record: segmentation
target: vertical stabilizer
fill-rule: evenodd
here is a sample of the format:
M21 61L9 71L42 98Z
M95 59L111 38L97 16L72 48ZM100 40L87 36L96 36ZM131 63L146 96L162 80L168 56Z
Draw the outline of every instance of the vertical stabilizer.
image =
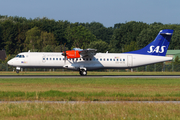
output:
M125 52L128 53L137 54L150 55L165 56L168 49L171 38L174 30L166 29L165 30L161 30L158 34L154 41L149 44L145 47L139 50L129 52Z

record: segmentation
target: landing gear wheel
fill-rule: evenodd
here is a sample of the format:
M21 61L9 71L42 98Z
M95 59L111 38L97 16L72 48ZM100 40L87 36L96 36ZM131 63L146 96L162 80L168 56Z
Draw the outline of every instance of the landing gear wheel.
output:
M86 70L82 70L79 72L81 76L86 76L87 75L87 71Z
M16 70L16 73L19 73L19 70Z

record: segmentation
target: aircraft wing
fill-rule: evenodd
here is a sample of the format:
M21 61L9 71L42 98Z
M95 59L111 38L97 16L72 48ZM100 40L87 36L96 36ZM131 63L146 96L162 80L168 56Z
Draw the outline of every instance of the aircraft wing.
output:
M95 55L97 50L95 49L87 48L89 49L84 49L81 51L79 51L79 54L83 57L93 57Z

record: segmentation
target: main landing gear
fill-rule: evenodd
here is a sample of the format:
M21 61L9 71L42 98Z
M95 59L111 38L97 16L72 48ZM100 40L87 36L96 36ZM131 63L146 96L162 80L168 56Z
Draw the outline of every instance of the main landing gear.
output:
M86 76L87 75L87 71L83 69L79 71L80 75L82 76Z

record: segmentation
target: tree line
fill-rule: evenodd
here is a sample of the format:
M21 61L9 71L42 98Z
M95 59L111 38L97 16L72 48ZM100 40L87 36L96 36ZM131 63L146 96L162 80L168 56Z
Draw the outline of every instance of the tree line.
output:
M0 49L5 49L7 54L13 55L17 54L21 52L27 52L28 50L40 52L59 52L64 50L64 45L66 49L71 49L75 47L84 48L82 49L89 48L93 48L98 50L98 52L105 52L107 51L117 53L130 51L135 50L142 48L148 44L153 40L154 40L160 30L165 29L173 29L174 31L169 48L170 49L180 49L180 24L168 24L156 23L149 24L141 22L132 21L124 23L118 23L111 27L106 27L101 23L97 22L85 23L78 23L80 22L73 23L66 21L49 19L45 17L43 18L27 19L23 17L17 17L19 16L12 17L4 16L0 15Z

